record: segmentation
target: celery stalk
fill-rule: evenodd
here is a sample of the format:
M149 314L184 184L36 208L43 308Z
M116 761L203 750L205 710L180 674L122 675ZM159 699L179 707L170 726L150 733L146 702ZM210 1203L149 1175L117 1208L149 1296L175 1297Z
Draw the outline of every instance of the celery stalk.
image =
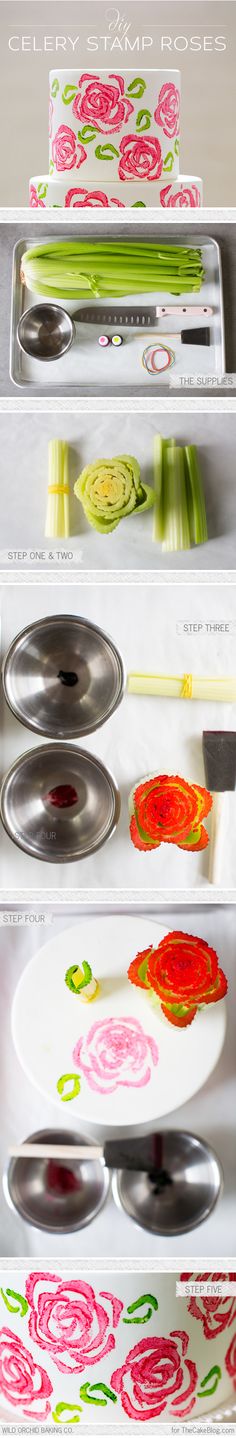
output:
M69 516L69 466L68 462L69 458L68 443L57 439L49 441L48 452L48 493L45 528L45 538L56 539L62 537L69 537L70 533Z
M70 241L62 240L35 247L26 251L22 258L21 272L27 288L47 298L82 299L91 295L100 298L120 298L128 294L165 291L172 294L191 293L199 291L204 277L201 252L195 247L159 245L141 242L113 242Z
M174 440L165 446L164 457L163 494L163 540L162 547L164 551L172 552L190 548L190 536L185 478L184 451L176 445Z
M198 545L207 542L208 536L205 503L202 479L196 447L195 445L190 445L185 447L184 453L187 495L190 535L191 541Z

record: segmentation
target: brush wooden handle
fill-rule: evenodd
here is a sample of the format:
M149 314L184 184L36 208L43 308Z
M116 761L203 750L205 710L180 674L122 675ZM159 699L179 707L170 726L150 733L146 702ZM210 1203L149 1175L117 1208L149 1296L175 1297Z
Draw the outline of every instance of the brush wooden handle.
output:
M210 883L216 887L221 887L222 877L222 859L224 850L225 822L228 804L228 791L224 792L218 792L214 794L212 812L210 845L208 878Z
M81 1160L85 1158L89 1160L104 1158L104 1152L102 1147L98 1145L92 1145L45 1143L26 1143L19 1145L9 1147L9 1158L35 1158L69 1160Z

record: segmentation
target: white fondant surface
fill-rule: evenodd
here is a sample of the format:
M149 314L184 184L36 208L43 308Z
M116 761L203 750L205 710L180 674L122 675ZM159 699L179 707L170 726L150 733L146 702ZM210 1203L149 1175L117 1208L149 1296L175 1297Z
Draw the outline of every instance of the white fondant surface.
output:
M138 952L160 941L167 930L143 919L118 916L112 918L98 918L96 926L88 919L68 933L63 933L40 950L25 969L15 993L12 1015L13 1037L19 1059L29 1079L45 1097L59 1106L62 1119L65 1105L57 1091L57 1080L64 1074L80 1073L81 1091L68 1105L72 1122L77 1121L81 1131L92 1134L102 1141L108 1137L142 1132L191 1097L205 1082L218 1060L224 1041L226 1025L226 1007L224 1002L198 1013L192 1025L183 1031L170 1025L144 992L131 984L127 977L127 968ZM123 1027L124 1019L131 1045L133 1040L133 1023L141 1025L145 1053L134 1068L131 1052L130 1062L121 1061L113 1081L107 1030L103 1030L102 1054L98 1033L90 1035L95 1025L115 1023ZM86 1006L65 985L65 972L74 963L81 964L84 958L90 963L94 976L99 980L100 994L97 1000ZM83 1041L77 1066L72 1054L82 1037ZM153 1061L153 1042L158 1050L158 1062ZM99 1046L99 1078L96 1072ZM135 1064L137 1055L135 1038ZM148 1081L143 1081L149 1071Z
M98 208L102 209L121 207L129 208L141 206L152 208L196 208L203 204L203 189L201 177L181 175L174 179L167 176L160 181L152 182L143 180L122 182L118 180L112 182L105 179L103 183L91 186L87 183L83 183L83 177L79 175L77 170L72 170L70 174L53 176L48 174L34 175L30 178L29 193L29 204L31 208Z
M76 1418L93 1432L100 1425L128 1430L133 1425L137 1434L148 1424L150 1433L164 1423L180 1424L200 1418L233 1399L234 1385L229 1373L230 1362L234 1368L233 1356L236 1331L236 1300L230 1295L218 1300L215 1312L210 1298L207 1309L204 1296L197 1300L197 1314L190 1310L190 1298L176 1296L176 1284L182 1273L154 1273L147 1269L135 1274L100 1270L83 1272L79 1263L46 1265L42 1262L33 1274L30 1267L11 1267L0 1274L2 1290L10 1289L26 1301L26 1312L10 1313L0 1297L0 1397L1 1409L13 1421L29 1419L45 1424L70 1423ZM92 1387L100 1383L107 1385L108 1393ZM21 1374L21 1395L16 1384ZM105 1399L103 1406L91 1399ZM196 1280L206 1275L190 1274ZM56 1406L63 1403L64 1415Z
M66 172L69 179L72 169L76 168L83 184L93 182L128 178L143 179L148 175L152 182L163 175L172 178L179 174L179 110L180 72L169 68L147 70L138 64L138 70L120 67L118 63L114 73L112 66L106 69L88 67L86 73L78 68L50 71L49 141L49 167L51 174Z

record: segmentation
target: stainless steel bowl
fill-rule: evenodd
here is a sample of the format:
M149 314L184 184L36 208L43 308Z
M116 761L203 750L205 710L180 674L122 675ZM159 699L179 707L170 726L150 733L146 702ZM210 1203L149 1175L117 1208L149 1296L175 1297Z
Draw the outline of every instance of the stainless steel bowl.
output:
M113 642L100 628L80 617L61 614L46 617L28 626L15 637L3 661L2 676L5 698L11 710L20 722L33 731L48 738L73 739L93 732L108 719L121 701L124 689L124 671L121 657Z
M120 795L114 779L101 761L88 752L76 747L58 742L58 744L48 744L29 750L17 759L3 780L1 795L1 818L7 833L17 846L33 857L51 863L66 863L82 859L90 855L103 845L113 832L118 822L120 811ZM54 789L66 785L76 791L77 799L70 807L57 808L48 797Z
M113 1193L116 1202L136 1224L153 1234L168 1237L191 1231L206 1219L212 1211L223 1188L223 1173L219 1162L213 1150L200 1139L191 1133L167 1130L156 1134L159 1141L159 1153L158 1170L153 1174L122 1170L117 1171L113 1178Z
M11 1159L3 1179L3 1186L5 1197L10 1207L15 1209L27 1223L37 1228L56 1234L73 1232L82 1228L92 1221L101 1210L107 1198L110 1185L109 1172L101 1159L91 1160L86 1159L86 1144L77 1133L61 1130L47 1129L30 1135L26 1142L35 1142L69 1144L84 1143L84 1158L80 1160L60 1160L51 1158L23 1158Z
M17 335L20 348L26 353L37 360L46 362L58 359L69 350L73 342L76 332L75 326L72 318L64 308L52 302L48 303L45 302L28 308L22 315L18 324Z

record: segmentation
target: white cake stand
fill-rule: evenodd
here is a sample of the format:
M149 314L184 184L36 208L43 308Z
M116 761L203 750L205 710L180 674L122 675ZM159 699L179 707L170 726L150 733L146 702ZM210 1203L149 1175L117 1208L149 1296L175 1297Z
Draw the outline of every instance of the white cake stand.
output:
M127 968L137 952L159 942L168 931L151 919L114 915L113 917L87 918L49 941L26 966L15 993L12 1016L13 1038L18 1057L28 1078L48 1101L55 1103L69 1123L77 1121L79 1131L102 1142L107 1138L126 1137L145 1134L158 1121L189 1100L205 1083L218 1061L224 1042L226 1026L226 1006L224 1001L206 1008L196 1016L191 1026L183 1030L172 1027L144 991L135 987L127 979ZM100 985L99 998L86 1006L65 985L65 972L71 964L81 964L84 959L88 961ZM108 1031L114 1032L117 1021L128 1038L128 1057L118 1067L118 1076L113 1077L107 1040ZM80 1092L70 1101L64 1100L57 1091L58 1080L65 1074L80 1076ZM77 1066L74 1056L75 1047L79 1044L80 1052ZM99 1076L96 1071L98 1043L100 1059ZM65 1086L64 1093L73 1087L72 1083ZM134 1033L134 1049L132 1053L132 1034Z

